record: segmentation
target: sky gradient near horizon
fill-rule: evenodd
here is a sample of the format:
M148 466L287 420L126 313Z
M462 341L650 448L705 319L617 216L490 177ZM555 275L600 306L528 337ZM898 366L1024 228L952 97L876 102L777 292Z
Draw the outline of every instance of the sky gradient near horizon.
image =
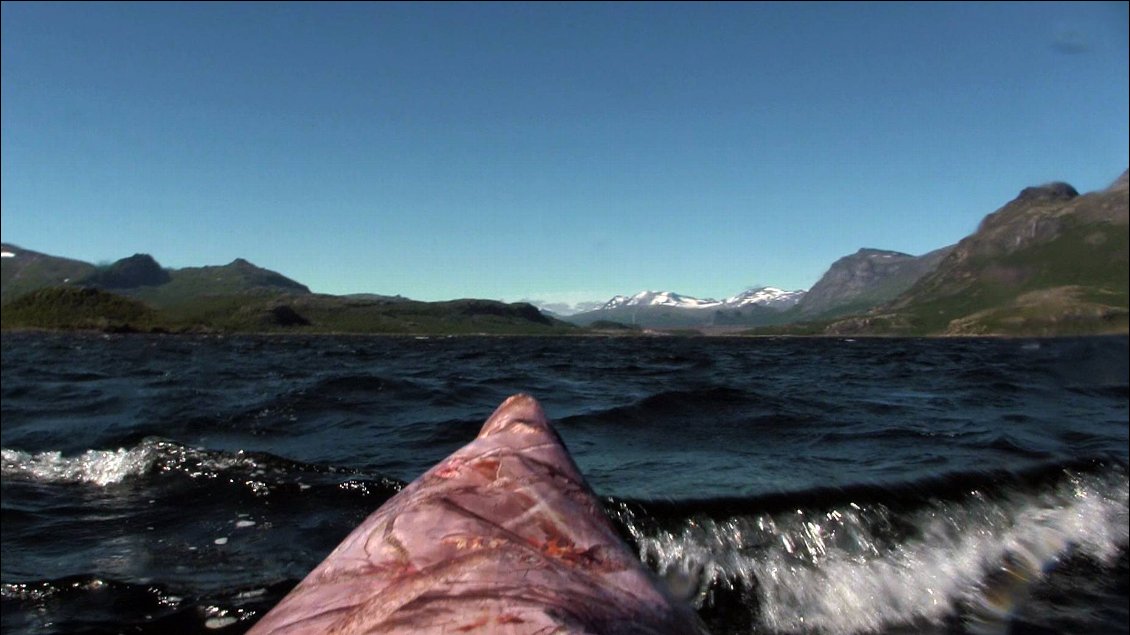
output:
M1026 186L1062 179L1084 192L1104 188L1130 164L1128 3L781 4L639 3L66 4L5 2L2 6L2 188L2 240L24 248L99 263L144 252L168 268L223 264L240 257L298 280L317 292L399 294L424 301L467 297L571 303L652 289L720 299L756 285L808 289L835 260L865 246L920 254L956 242Z

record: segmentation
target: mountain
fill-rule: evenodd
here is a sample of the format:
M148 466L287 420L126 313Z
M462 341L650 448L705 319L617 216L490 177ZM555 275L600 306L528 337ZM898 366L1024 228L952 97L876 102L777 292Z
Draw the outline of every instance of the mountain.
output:
M1108 189L1081 195L1069 184L1059 182L1023 189L1016 198L986 217L975 232L955 245L934 269L896 299L861 316L829 324L828 333L897 333L1059 335L1077 333L1126 332L1128 323L1128 208L1127 173L1123 173Z
M250 294L269 295L282 293L304 295L312 293L308 287L272 270L259 267L240 257L226 265L216 266L190 267L169 270L169 277L166 283L154 286L133 288L127 293L157 306L170 306L195 302L204 296L246 295Z
M0 264L2 271L1 301L5 303L19 296L38 289L67 285L102 289L137 298L155 305L167 305L190 301L202 296L256 293L287 293L310 294L307 287L276 272L259 267L239 257L227 265L165 269L149 254L136 254L102 267L81 261L44 254L3 243Z
M25 249L12 244L2 243L0 247L0 302L6 303L19 296L41 288L68 284L74 281L84 279L96 273L97 269L93 264L71 259L57 257Z
M700 299L668 291L644 291L631 296L617 295L595 310L575 314L562 318L572 323L587 326L597 322L612 322L647 328L686 328L752 326L778 323L783 310L792 306L804 295L805 291L785 291L771 287L758 287L721 301L713 299Z
M147 254L136 254L132 256L116 261L108 267L97 271L79 282L82 286L89 286L106 289L131 289L144 286L157 286L169 282L171 278L169 272L162 268L153 257Z
M545 316L530 304L471 299L423 303L398 296L367 294L336 296L312 293L306 286L282 275L238 258L227 265L164 269L148 254L137 254L103 267L42 254L6 244L3 248L3 310L0 319L4 328L89 329L106 331L209 332L262 332L295 331L325 333L451 334L455 333L546 334L576 331L574 326Z
M721 301L713 299L700 299L667 291L644 291L631 296L617 295L595 310L609 310L624 307L640 307L644 306L686 308L684 309L738 308L753 305L783 310L796 304L804 296L805 290L787 291L772 287L759 287L750 289Z
M751 305L756 305L773 309L784 310L795 306L805 298L808 292L803 290L788 291L773 287L762 287L750 289L739 294L726 299L723 304L729 307L743 307Z
M935 269L953 247L949 246L919 256L915 256L895 251L864 248L853 254L836 260L829 269L796 304L794 314L796 319L806 320L835 317L864 311L892 300L911 287L920 278Z
M625 307L655 306L685 308L689 309L710 308L720 306L721 302L711 299L699 299L666 291L655 292L650 290L641 292L631 296L616 295L597 310L610 310Z
M1106 189L1081 195L1070 184L1058 182L1023 189L1014 199L986 217L975 232L955 245L919 256L867 248L837 261L809 292L761 287L721 300L696 298L667 291L613 297L598 309L568 316L569 324L697 329L718 332L760 326L759 333L939 335L1058 335L1130 332L1129 172L1125 172ZM376 333L565 333L573 328L565 322L548 317L531 304L470 300L431 303L371 294L338 297L311 293L305 285L239 258L224 266L164 269L150 255L138 254L103 267L2 244L2 328L100 328L104 329L269 331L301 329L305 332Z

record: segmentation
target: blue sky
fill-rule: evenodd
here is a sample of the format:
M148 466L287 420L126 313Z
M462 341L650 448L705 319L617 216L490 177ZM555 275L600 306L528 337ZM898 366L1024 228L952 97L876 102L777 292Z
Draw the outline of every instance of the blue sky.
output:
M1062 179L1085 191L1105 187L1128 166L1128 3L784 4L532 4L5 3L2 8L2 239L26 248L99 263L145 251L169 268L224 263L240 256L327 293L375 292L432 300L466 297L575 301L659 288L704 298L729 296L755 285L808 289L835 259L867 246L919 254L957 241L1026 186Z

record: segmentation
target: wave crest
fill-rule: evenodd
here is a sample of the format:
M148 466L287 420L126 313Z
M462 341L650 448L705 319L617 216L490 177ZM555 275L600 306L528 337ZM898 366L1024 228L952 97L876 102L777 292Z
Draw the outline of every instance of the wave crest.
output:
M882 504L843 502L828 509L797 509L761 514L739 515L723 519L690 517L669 530L650 526L623 507L618 514L638 546L641 558L661 573L700 572L696 606L709 605L717 592L751 594L750 621L772 632L808 632L847 633L872 632L894 625L925 622L940 625L960 614L970 631L993 630L979 627L1008 619L1036 580L1063 558L1080 553L1110 567L1127 544L1128 500L1130 493L1125 470L1118 467L1100 474L1079 474L1066 469L1055 486L1038 492L1006 491L993 494L975 490L960 500L931 500L913 510L896 511Z
M14 478L49 483L80 483L103 486L119 483L128 478L148 473L162 456L167 446L173 446L168 442L146 440L136 447L111 450L88 450L77 456L66 457L59 451L49 451L35 454L4 448L0 450L0 473L5 478Z

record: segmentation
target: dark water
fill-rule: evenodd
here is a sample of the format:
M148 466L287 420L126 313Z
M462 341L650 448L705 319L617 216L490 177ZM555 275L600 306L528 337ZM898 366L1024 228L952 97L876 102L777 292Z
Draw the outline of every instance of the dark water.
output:
M19 334L2 338L2 625L4 633L241 633L285 594L355 526L405 483L474 437L483 421L508 394L524 390L539 398L623 534L650 566L663 573L683 570L691 597L714 633L897 632L1127 633L1128 628L1128 338L1033 340L635 339L64 336Z

